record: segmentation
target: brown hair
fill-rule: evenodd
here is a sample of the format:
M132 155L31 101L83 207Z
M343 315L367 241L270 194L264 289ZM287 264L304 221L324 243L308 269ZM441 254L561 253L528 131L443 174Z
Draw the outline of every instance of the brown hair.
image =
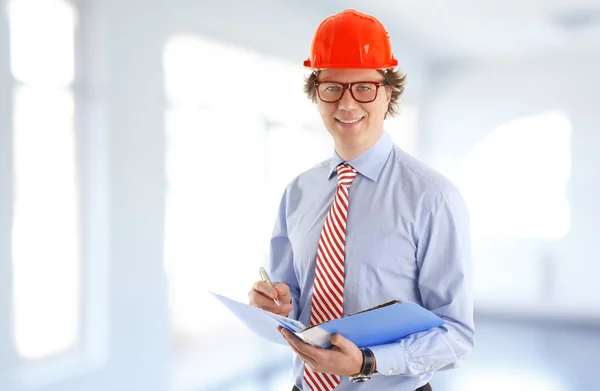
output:
M398 102L405 89L405 84L407 75L399 70L395 71L392 69L388 69L384 70L378 70L383 76L388 85L386 87L387 89L391 89L391 97L385 117L386 119L395 116L399 111L399 104ZM313 103L317 103L317 96L315 84L318 78L319 71L313 71L306 79L305 77L304 91L307 96Z

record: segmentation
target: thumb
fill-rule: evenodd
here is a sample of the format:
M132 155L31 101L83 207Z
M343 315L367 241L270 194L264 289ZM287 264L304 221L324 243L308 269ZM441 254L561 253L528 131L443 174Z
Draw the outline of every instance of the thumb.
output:
M350 350L356 346L349 340L345 338L340 334L337 333L333 335L331 339L331 343L336 346L342 351L346 351Z
M279 297L287 299L291 299L291 293L289 288L290 287L283 283L279 283L275 285L276 289Z

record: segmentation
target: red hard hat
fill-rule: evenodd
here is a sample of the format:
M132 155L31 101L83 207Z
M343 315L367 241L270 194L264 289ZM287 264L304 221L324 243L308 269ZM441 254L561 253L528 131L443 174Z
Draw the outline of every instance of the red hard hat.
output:
M304 61L304 66L317 69L338 68L386 69L396 67L399 63L393 56L390 38L382 23L374 17L349 9L327 18L321 22L316 31L311 46L310 55L308 59Z

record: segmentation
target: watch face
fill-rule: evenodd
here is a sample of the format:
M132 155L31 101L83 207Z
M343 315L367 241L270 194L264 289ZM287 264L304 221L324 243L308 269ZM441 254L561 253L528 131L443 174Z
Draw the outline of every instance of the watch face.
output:
M365 382L369 380L370 380L371 377L369 376L361 375L358 375L350 377L350 381L353 382Z

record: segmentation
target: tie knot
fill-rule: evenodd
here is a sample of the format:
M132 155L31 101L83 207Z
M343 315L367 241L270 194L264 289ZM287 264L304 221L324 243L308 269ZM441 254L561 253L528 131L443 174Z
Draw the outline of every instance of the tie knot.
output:
M341 164L337 166L338 181L338 185L349 186L357 174L357 172L354 168L347 164Z

